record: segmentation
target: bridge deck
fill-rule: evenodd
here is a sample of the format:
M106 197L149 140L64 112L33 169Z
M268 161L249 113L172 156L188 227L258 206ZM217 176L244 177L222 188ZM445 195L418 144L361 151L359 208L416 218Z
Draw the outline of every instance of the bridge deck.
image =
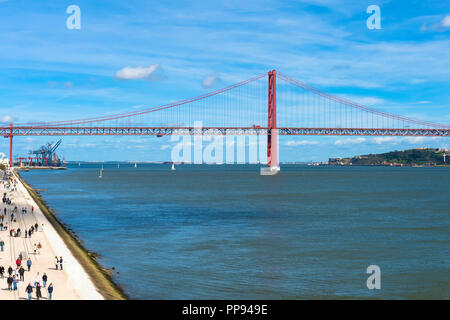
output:
M29 127L21 126L23 127L0 127L0 134L7 138L12 134L12 136L83 136L106 135L154 135L158 136L171 135L268 135L269 131L267 128L241 127L146 127L55 127L51 126ZM283 127L277 129L279 135L331 135L338 136L347 135L370 136L450 136L450 129L446 128L442 129L438 128L335 128L305 128Z

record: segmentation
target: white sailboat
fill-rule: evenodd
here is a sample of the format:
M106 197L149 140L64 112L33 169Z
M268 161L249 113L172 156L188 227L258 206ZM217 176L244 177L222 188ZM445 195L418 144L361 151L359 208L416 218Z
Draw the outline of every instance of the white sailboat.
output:
M101 170L100 168L99 178L102 178L103 170L103 164Z
M136 164L135 162L134 167L137 168L137 163Z
M174 163L172 163L171 171L172 170L176 170L174 166Z

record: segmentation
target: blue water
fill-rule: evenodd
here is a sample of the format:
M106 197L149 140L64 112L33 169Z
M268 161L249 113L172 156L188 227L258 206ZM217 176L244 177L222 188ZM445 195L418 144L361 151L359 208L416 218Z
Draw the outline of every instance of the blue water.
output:
M336 167L283 166L278 176L259 176L257 166L195 166L181 165L171 172L169 165L145 164L134 168L132 164L105 165L102 179L98 179L100 164L83 164L64 171L32 171L23 173L23 177L36 188L61 220L73 229L87 248L99 254L99 263L120 272L113 277L132 299L296 299L327 298L427 298L450 299L450 209L449 202L450 168ZM369 290L366 285L368 265L378 265L381 270L381 290Z

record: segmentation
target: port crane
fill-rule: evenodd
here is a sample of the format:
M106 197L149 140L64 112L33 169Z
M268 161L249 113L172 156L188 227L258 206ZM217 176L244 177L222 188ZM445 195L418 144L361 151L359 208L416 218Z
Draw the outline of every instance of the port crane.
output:
M30 154L35 156L35 163L36 165L40 164L42 166L59 166L60 162L61 162L57 155L55 154L57 148L58 148L62 141L62 139L61 139L55 143L51 142L46 144L46 145L41 146L38 150L33 150L29 152Z

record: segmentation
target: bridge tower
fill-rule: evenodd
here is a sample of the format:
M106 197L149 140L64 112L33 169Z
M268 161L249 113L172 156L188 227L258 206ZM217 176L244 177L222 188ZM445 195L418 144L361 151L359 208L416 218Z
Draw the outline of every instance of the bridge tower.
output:
M13 124L10 124L10 131L9 135L10 143L10 151L10 166L12 169L13 165Z
M268 118L267 151L267 167L262 167L260 173L262 175L275 175L280 171L280 167L278 165L278 146L277 142L278 134L276 118L277 114L276 107L276 70L268 71Z

